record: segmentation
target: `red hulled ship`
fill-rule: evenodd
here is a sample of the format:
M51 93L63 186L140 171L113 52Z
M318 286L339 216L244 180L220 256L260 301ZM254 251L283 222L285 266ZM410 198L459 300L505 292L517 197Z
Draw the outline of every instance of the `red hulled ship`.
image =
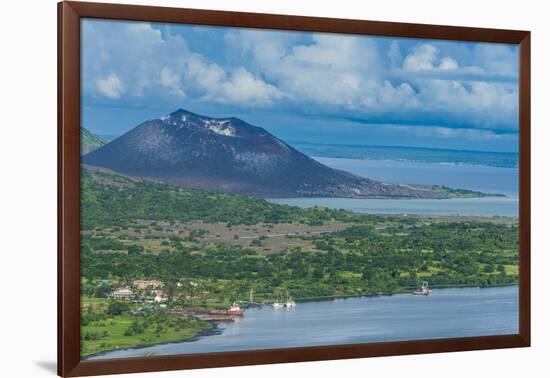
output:
M225 310L212 310L208 312L211 315L226 315L243 316L244 314L244 310L240 308L237 304L234 303L229 309Z

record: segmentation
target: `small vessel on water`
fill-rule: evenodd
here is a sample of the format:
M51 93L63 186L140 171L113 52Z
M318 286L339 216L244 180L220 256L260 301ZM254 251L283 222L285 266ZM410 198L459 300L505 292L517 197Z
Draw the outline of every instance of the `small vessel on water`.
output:
M293 300L291 296L290 297L288 291L287 293L287 300L285 304L285 307L290 308L292 308L296 306L296 302Z
M426 281L424 281L420 289L412 292L412 294L417 295L422 295L426 296L430 294L433 291L428 289L428 282Z
M226 315L243 316L244 314L244 310L240 308L239 304L234 303L233 304L229 309L225 310L212 310L208 312L208 314L213 315Z
M272 304L275 309L283 308L285 307L285 303L280 302L279 299L279 295L277 295L275 302Z

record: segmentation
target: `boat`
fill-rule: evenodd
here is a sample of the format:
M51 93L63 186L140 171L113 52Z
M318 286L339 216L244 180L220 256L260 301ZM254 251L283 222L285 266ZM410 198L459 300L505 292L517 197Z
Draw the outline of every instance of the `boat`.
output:
M277 294L277 297L274 303L272 304L274 308L278 309L281 308L285 307L285 304L281 302L279 302L279 297Z
M285 307L290 308L292 308L296 306L296 304L294 300L289 295L287 291L287 300L285 304Z
M244 314L244 310L239 307L236 303L233 303L233 304L229 309L225 310L211 310L207 313L210 315L226 315L243 316Z
M424 280L420 289L412 292L412 294L417 295L422 295L426 296L428 295L433 291L428 289L428 283L425 281Z

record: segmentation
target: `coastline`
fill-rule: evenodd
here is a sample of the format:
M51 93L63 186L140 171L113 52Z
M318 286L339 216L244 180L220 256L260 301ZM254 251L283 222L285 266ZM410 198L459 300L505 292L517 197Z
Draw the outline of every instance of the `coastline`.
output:
M413 198L403 199L377 199L322 197L293 197L279 198L271 197L262 199L274 204L294 206L304 209L316 207L349 211L360 215L393 216L439 217L478 217L482 218L495 217L518 219L517 207L519 199L508 195L503 197L444 198L438 199L417 199Z
M208 329L204 329L199 331L195 335L185 339L168 341L145 343L134 346L129 347L119 348L110 349L86 355L82 355L79 357L83 360L88 360L92 358L100 357L100 356L111 352L123 350L135 350L155 346L163 345L186 342L191 342L196 341L200 338L204 336L209 336L221 334L222 330L217 323L212 321L207 321L212 324L212 327Z
M87 355L81 357L82 360L86 360L102 356L111 352L129 350L138 350L144 348L163 345L184 343L197 341L206 336L213 336L223 334L223 328L219 327L218 323L214 321L207 321L212 324L211 328L199 331L195 335L185 339L169 341L146 343L130 347L119 348L111 349ZM412 294L411 291L417 288L404 288L398 291L375 294L365 294L349 295L335 296L315 297L295 299L296 303L321 302L325 302L339 299L358 298L369 298L385 296L392 296L400 294ZM473 288L486 289L506 287L514 287L519 285L517 284L502 284L500 285L477 286L467 285L446 285L433 287L433 289L460 289Z
M518 169L518 164L495 164L479 162L455 161L434 160L409 158L392 158L388 157L384 158L368 157L354 157L347 155L329 154L321 156L315 154L310 156L316 160L328 159L357 160L373 162L395 162L417 164L444 165L462 167L460 166L469 167L484 167L504 169Z
M408 287L404 288L400 288L399 290L391 292L385 292L365 294L353 294L347 295L329 296L325 296L302 298L298 298L294 300L298 303L305 302L332 301L330 300L353 298L369 297L390 296L401 294L408 294L413 292L411 291L418 289L417 287ZM455 288L459 289L464 288L476 288L483 289L503 287L518 286L519 282L514 284L500 284L480 286L478 285L469 285L461 284L451 285L453 284L444 285L430 286L430 289L451 289Z

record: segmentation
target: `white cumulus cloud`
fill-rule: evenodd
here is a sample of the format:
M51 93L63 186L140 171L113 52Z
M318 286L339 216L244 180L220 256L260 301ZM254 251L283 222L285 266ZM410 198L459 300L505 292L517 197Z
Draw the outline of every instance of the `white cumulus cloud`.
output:
M266 83L260 79L256 78L249 72L242 68L238 68L227 78L215 86L209 89L206 95L215 100L237 104L268 105L272 104L274 100L280 99L284 96L276 87Z
M403 62L403 69L406 71L418 71L441 70L454 70L458 68L458 63L453 58L446 56L442 58L439 57L439 49L431 44L423 44L414 47L409 55L406 56Z
M139 99L175 103L182 98L239 107L262 107L281 106L278 110L301 109L305 112L360 119L365 122L441 123L497 130L517 128L518 97L517 74L517 49L506 45L395 39L322 33L305 33L240 29L209 29L203 26L201 34L190 29L181 29L173 35L168 27L161 31L150 23L85 20L83 24L83 82L85 94L110 100ZM202 38L213 43L200 45Z
M384 125L385 130L398 131L403 134L417 137L451 139L465 139L475 141L515 140L516 135L510 133L498 134L490 130L458 128L453 128L438 126L429 126L417 125L413 126L393 125Z
M170 92L176 96L181 97L185 97L185 93L182 85L180 76L172 71L172 69L168 67L164 67L161 71L160 76L160 84L164 87L170 89Z
M124 92L124 86L122 82L118 76L111 72L108 76L104 77L100 77L96 78L95 83L96 88L99 94L108 98L117 99L121 97Z
M83 79L85 92L110 99L119 99L124 96L137 98L144 97L173 99L186 97L192 92L195 97L222 103L249 106L262 106L271 104L284 96L276 87L266 82L243 67L238 67L229 69L210 61L201 54L190 50L184 38L179 35L163 34L148 23L140 22L112 22L92 20L86 20L83 25L84 57ZM117 74L108 73L113 67L117 67Z

